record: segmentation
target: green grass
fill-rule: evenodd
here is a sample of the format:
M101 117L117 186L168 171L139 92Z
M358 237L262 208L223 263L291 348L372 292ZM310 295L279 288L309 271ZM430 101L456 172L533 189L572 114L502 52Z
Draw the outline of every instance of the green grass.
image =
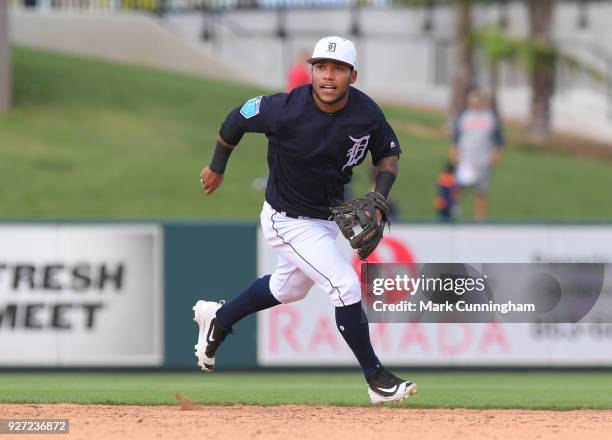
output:
M287 373L273 372L239 373L217 372L211 375L188 373L0 373L0 402L23 403L60 403L162 405L176 404L175 396L178 392L188 399L203 404L245 404L268 405L291 404L332 405L369 405L365 385L360 374L340 372L324 373ZM420 393L400 405L408 407L431 408L435 407L552 409L559 410L582 409L612 409L612 373L600 372L563 373L551 372L509 373L504 372L444 373L418 373L400 372L418 383Z
M0 117L0 219L25 218L224 218L257 219L264 195L250 186L254 179L267 174L265 136L247 135L232 157L223 185L215 196L206 199L201 196L198 176L200 169L209 162L219 125L229 110L249 97L273 91L131 66L116 64L16 47L13 52L14 111ZM490 214L492 219L529 220L553 219L566 220L611 220L612 210L609 195L612 179L611 164L595 160L580 159L511 146L494 175ZM393 191L404 219L434 219L432 201L435 194L435 180L446 158L448 143L444 135L422 136L400 126L397 130L403 149L400 176ZM396 107L384 107L389 119L435 128L443 124L444 116ZM366 191L369 181L367 168L363 165L355 177L355 194ZM465 215L469 218L471 207L465 206Z

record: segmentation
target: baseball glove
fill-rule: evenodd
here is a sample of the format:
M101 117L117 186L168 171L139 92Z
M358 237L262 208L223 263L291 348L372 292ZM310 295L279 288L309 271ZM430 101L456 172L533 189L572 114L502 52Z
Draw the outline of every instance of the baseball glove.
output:
M350 241L351 248L358 249L359 258L364 259L368 257L375 249L382 238L385 224L388 218L389 212L385 199L382 195L376 192L372 192L348 202L331 208L334 219L343 235ZM383 214L383 220L379 226L377 223L376 208L380 209Z

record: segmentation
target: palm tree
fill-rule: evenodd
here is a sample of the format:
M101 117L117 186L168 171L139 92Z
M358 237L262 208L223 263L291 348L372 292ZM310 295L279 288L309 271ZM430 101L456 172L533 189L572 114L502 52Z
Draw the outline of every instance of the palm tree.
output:
M450 120L452 120L466 108L467 95L473 84L474 73L473 50L470 36L472 32L471 0L457 0L457 18L455 30L456 49L455 52L455 68L452 79L452 86L450 110Z
M603 72L574 56L563 51L550 43L544 43L540 40L529 38L512 38L500 28L491 27L477 30L473 32L473 38L474 48L481 51L489 67L489 87L492 99L495 104L499 87L498 74L499 66L502 61L510 62L524 69L528 76L532 78L538 75L536 69L541 66L552 68L547 73L552 75L544 89L545 93L540 89L532 90L532 102L531 112L527 129L527 134L534 140L546 140L550 133L550 121L551 111L549 103L553 91L555 68L562 67L589 75L592 79L601 82L606 82L606 77ZM543 129L535 129L534 116L537 112L542 112L538 120ZM532 104L538 100L537 105Z
M502 61L516 61L520 56L521 48L519 43L511 38L500 28L496 27L480 29L472 33L472 40L475 48L481 49L487 64L489 81L488 87L491 97L491 105L494 111L498 114L498 98L500 70L500 65Z
M526 0L529 14L530 35L534 50L530 72L531 92L531 107L528 128L528 135L536 140L545 140L549 138L551 131L551 98L554 92L555 80L556 58L553 54L554 50L551 33L554 8L556 0Z

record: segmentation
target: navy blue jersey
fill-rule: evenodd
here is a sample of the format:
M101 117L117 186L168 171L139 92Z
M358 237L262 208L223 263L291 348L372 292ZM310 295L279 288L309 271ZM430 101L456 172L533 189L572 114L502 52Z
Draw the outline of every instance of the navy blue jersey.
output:
M291 92L253 98L231 112L226 121L231 127L233 133L256 132L265 134L269 140L268 155L269 175L265 198L273 208L294 217L301 216L324 219L331 217L329 208L343 199L344 186L352 179L352 168L362 162L369 150L373 164L388 156L400 154L401 150L396 136L377 104L363 92L351 87L347 106L334 113L326 113L315 105L310 84L295 89ZM225 139L231 144L240 140L241 135L235 139ZM224 128L220 133L223 138Z

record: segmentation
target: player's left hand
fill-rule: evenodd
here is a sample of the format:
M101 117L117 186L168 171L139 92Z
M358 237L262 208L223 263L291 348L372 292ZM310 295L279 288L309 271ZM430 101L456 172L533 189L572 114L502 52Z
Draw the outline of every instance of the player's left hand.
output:
M376 192L372 192L348 202L330 208L332 213L341 233L349 240L351 247L358 250L359 257L363 260L367 258L375 249L383 237L384 229L384 222L388 217L388 208L384 196Z
M209 166L207 166L200 172L200 179L204 193L207 196L211 194L220 186L223 180L224 175L216 173L210 170Z
M384 217L384 215L381 209L377 207L376 210L376 215L377 225L380 226Z

